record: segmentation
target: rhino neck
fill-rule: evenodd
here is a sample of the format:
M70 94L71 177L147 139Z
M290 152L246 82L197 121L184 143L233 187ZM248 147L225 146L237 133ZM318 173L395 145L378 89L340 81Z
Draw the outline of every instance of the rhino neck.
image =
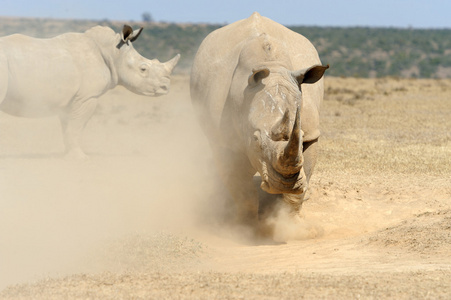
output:
M110 72L110 84L109 89L113 88L119 84L119 78L115 63L118 60L120 53L119 49L116 47L120 40L120 35L114 32L111 28L99 26L96 26L85 32L86 35L91 38L91 39L97 47L97 49L102 57L104 61L106 66Z
M114 61L115 61L114 58L111 57L111 55L105 55L103 52L102 55L104 59L106 65L110 71L110 79L111 77L110 85L110 89L113 88L119 84L119 78L116 67Z

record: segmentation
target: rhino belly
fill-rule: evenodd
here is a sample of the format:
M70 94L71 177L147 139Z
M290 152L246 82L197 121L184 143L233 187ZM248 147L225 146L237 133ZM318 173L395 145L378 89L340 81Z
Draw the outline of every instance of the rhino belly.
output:
M22 117L45 117L54 115L59 113L60 110L68 105L75 95L76 91L73 87L71 88L61 89L61 86L57 88L44 84L39 84L39 80L37 84L33 85L33 84L27 86L10 84L4 100L0 105L0 110L11 115Z
M51 73L43 71L39 75L32 72L9 78L7 91L5 98L0 107L1 110L12 115L24 117L44 117L57 114L61 109L67 106L77 93L79 85L75 76L62 72Z

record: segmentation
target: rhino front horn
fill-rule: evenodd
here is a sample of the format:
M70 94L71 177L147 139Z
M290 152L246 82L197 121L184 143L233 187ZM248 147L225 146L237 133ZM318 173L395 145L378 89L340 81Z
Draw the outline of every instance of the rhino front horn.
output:
M280 165L285 168L293 167L298 168L301 162L301 137L300 114L300 107L298 106L296 111L296 115L294 124L292 132L288 142L286 146L283 151L283 155L281 157Z
M180 58L180 54L177 54L175 57L165 63L165 67L168 72L171 73L174 68L178 62Z

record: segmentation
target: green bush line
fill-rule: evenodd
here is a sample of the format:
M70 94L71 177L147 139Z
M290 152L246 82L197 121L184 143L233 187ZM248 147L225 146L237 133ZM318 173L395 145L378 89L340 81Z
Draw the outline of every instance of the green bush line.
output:
M451 78L451 29L374 28L366 27L327 27L305 26L289 26L289 28L307 37L316 47L323 63L327 63L331 65L328 75L332 76L355 77L387 77ZM125 22L135 27L141 26L145 28L140 37L135 44L135 48L144 56L150 58L157 58L162 61L168 60L179 52L182 56L175 73L189 73L194 56L202 40L210 33L225 24L190 24ZM104 20L100 21L91 21L43 19L33 19L0 17L0 36L16 33L22 33L38 37L51 37L69 31L75 31L82 32L91 27L97 25L109 26L116 30L120 30L124 22Z

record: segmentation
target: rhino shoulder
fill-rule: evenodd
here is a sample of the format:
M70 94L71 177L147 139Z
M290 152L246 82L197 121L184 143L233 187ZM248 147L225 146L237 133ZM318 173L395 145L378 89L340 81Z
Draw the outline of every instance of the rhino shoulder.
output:
M111 28L104 26L95 26L85 31L84 35L102 48L113 47L117 46L117 45L114 44L119 42L119 38L118 34L114 32Z
M115 35L115 34L114 30L106 26L103 26L97 25L85 31L85 34L92 37L99 38L105 37L107 35Z

